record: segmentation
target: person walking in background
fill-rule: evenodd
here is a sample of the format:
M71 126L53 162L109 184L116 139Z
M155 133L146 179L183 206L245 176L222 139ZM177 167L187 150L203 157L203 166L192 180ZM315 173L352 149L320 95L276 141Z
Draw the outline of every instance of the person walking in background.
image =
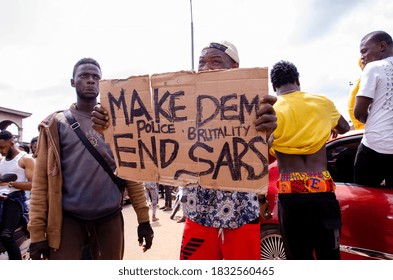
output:
M152 221L154 222L159 220L156 215L156 212L158 204L159 196L158 183L154 182L144 182L145 192L147 198L150 202L150 203L152 210Z
M37 151L37 146L38 136L34 137L33 137L30 142L30 147L33 157L35 157L36 149Z
M159 185L159 198L165 199L165 194L164 196L165 193L164 186L160 184Z
M0 238L2 243L6 249L10 260L21 260L22 258L19 246L15 240L14 233L17 228L22 225L26 228L28 220L28 214L29 210L26 201L25 191L30 190L32 186L32 181L34 169L34 160L24 152L20 151L15 145L14 136L9 131L5 130L0 132L0 152L2 156L0 163L0 175L11 173L17 175L17 179L15 181L5 182L0 182Z
M122 212L122 193L110 175L93 156L78 136L74 130L79 128L96 150L104 159L113 171L115 171L115 161L109 146L105 141L102 135L92 128L91 113L96 104L99 91L99 81L101 77L101 68L96 60L89 58L83 58L75 64L70 85L76 89L76 101L68 110L55 112L45 119L39 126L39 138L31 199L30 220L28 226L31 238L30 255L32 259L71 260L81 259L82 251L88 245L92 259L108 259L119 260L123 258L124 246L124 224ZM138 219L138 240L141 247L145 240L144 251L151 247L154 234L149 221L149 209L147 205L142 183L127 181L127 190ZM70 124L70 118L75 118L77 122L76 126Z
M32 156L30 153L30 149L28 145L21 143L23 144L18 144L18 149L21 151L25 152L27 155ZM32 191L28 190L23 191L25 192L26 199L26 203L29 207L29 201L31 192Z
M164 185L160 184L164 189L164 198L165 202L164 206L160 208L160 210L167 211L172 211L172 189L173 187L169 185Z
M179 187L178 193L180 201L180 208L182 211L182 215L181 217L177 219L177 223L184 223L186 220L186 215L184 209L185 206L183 205L186 203L187 197L187 192L186 188L182 187Z
M360 86L356 98L356 102L354 112L356 118L365 124L364 134L360 144L355 158L354 171L354 177L355 183L369 186L380 187L383 181L386 187L393 187L393 174L392 170L393 154L393 46L392 37L387 33L383 31L375 31L364 36L360 43L360 52L362 61L365 66L362 73Z
M37 147L38 136L34 137L33 137L30 142L30 145L31 155L34 159L35 157L35 155ZM32 191L24 191L26 192L26 196L28 200L28 204L30 202L31 192Z
M281 232L287 259L314 259L314 255L318 259L340 259L339 240L341 224L341 217L339 204L334 193L335 185L327 169L326 144L332 130L339 134L343 134L349 130L349 125L337 110L333 102L324 96L300 91L299 74L295 65L285 61L280 61L273 66L270 74L273 90L278 94L278 99L274 106L277 116L277 128L273 133L271 152L276 156L280 177L277 183L278 191L278 212Z
M351 90L349 97L348 104L348 112L353 125L354 129L363 129L364 127L364 123L361 122L355 118L354 113L354 109L356 100L356 96L358 92L360 83L360 78L358 78L354 83ZM358 63L360 68L363 70L364 66L362 61L359 57Z
M28 145L21 143L23 144L19 144L17 145L19 150L25 152L27 153L25 154L30 154L30 149Z

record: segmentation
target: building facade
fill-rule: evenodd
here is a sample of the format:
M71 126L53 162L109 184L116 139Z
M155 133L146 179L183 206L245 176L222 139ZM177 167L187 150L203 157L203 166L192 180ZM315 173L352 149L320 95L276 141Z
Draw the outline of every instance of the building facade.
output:
M14 136L16 137L18 142L22 143L23 141L23 119L31 116L33 114L26 112L20 111L8 108L2 107L0 107L0 130L7 130L7 129L10 125L15 124L18 129L17 135Z

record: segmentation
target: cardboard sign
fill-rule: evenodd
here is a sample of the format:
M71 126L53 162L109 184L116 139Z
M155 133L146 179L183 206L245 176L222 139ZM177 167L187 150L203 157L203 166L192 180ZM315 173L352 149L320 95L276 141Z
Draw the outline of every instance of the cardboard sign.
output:
M153 181L168 185L187 186L191 184L199 184L205 188L262 193L266 193L268 182L268 148L264 133L257 132L254 124L260 98L268 93L267 68L236 69L201 72L180 72L130 77L124 80L104 80L100 82L101 104L110 112L111 126L105 133L105 138L110 144L116 160L119 176L136 181Z

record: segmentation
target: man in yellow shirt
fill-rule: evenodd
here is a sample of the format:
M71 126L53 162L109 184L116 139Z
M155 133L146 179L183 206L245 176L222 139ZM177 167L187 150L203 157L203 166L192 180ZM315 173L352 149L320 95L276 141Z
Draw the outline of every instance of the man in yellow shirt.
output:
M325 143L329 139L331 131L341 134L349 131L349 124L339 113L332 101L324 96L300 91L299 74L294 64L284 61L280 61L274 65L271 71L271 80L274 91L278 94L278 99L274 106L277 117L277 129L273 132L272 152L277 157L280 178L277 183L278 191L279 220L286 254L288 259L318 259L340 259L339 242L339 234L341 226L341 218L339 205L334 193L335 185L327 169L326 148Z
M356 101L356 96L359 90L360 80L360 78L358 78L354 83L349 96L348 105L348 109L349 115L355 129L363 129L364 127L364 123L361 122L355 118L354 113L354 109ZM360 68L363 70L364 66L361 59L359 59L358 63Z

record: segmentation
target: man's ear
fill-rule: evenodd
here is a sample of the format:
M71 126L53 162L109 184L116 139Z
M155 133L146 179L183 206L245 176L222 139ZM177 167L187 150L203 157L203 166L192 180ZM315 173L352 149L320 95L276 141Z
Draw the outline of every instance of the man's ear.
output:
M75 87L75 82L73 78L71 80L70 78L70 83L72 87Z
M239 63L235 62L232 64L232 68L239 68Z
M383 52L385 51L387 47L387 43L384 41L383 40L380 44L380 51Z

